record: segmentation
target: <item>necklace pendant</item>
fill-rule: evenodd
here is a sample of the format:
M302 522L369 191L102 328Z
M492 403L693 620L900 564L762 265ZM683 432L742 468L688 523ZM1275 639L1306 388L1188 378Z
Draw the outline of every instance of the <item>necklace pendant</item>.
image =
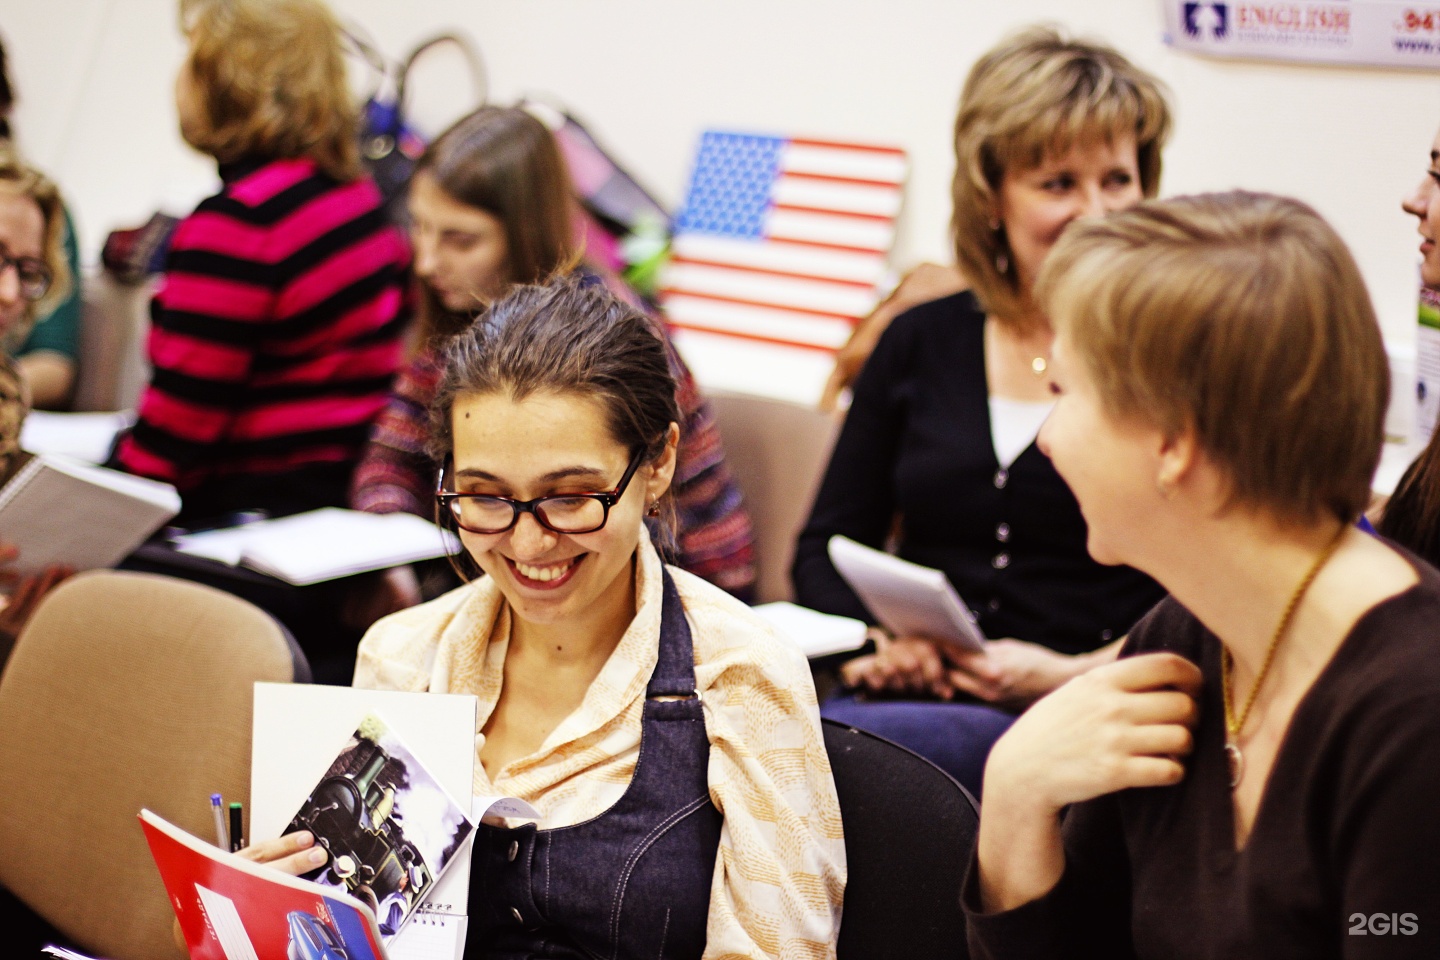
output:
M1244 771L1244 758L1239 746L1233 741L1226 739L1225 750L1230 780L1230 785L1232 789L1236 788L1242 779Z
M1042 356L1036 356L1031 362L1031 368L1035 375L1040 376L1046 372L1048 365L1046 357Z

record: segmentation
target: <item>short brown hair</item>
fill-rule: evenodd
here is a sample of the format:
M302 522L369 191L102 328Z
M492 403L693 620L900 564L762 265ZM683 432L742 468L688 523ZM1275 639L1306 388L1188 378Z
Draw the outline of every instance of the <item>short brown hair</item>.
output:
M997 255L1009 253L1002 235L991 226L999 187L1007 170L1033 168L1052 155L1062 155L1074 146L1108 141L1121 134L1134 134L1143 196L1154 197L1159 189L1162 149L1171 128L1170 112L1161 83L1106 44L1067 38L1052 27L1037 26L1017 33L982 56L973 66L964 85L954 131L956 166L952 188L952 234L957 262L986 311L1008 320L1018 320L1034 312L1030 292L1019 288L1014 258L1004 272L996 268Z
M359 175L358 112L348 87L340 24L321 0L180 0L181 22L191 44L186 66L195 87L200 114L194 127L183 131L188 143L224 163L253 154L273 159L307 157L336 179L349 180Z
M43 174L24 162L9 141L0 140L0 190L27 198L38 206L44 220L43 252L42 257L52 276L52 282L44 297L29 305L24 321L5 333L5 346L12 350L23 342L37 316L43 316L68 297L74 284L65 250L66 226L64 205L57 186Z
M1234 192L1154 201L1067 229L1047 259L1035 288L1038 301L1093 376L1109 415L1155 426L1170 436L1192 430L1201 450L1228 475L1231 502L1267 508L1286 519L1310 522L1328 514L1350 522L1366 507L1381 447L1389 387L1388 365L1378 324L1359 269L1340 237L1314 210L1299 201L1265 194Z
M436 138L417 164L416 174L427 173L450 198L494 216L503 226L506 244L506 279L509 284L535 284L573 266L577 255L571 211L571 188L568 173L553 136L541 121L522 108L487 105L462 118ZM450 337L469 324L471 317L451 314L422 285L421 340Z

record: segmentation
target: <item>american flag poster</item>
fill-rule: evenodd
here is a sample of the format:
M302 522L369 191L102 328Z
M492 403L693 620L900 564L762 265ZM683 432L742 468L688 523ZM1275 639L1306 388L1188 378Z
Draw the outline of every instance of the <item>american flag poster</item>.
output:
M833 352L846 341L856 322L875 307L887 270L907 169L906 153L896 147L709 131L702 136L684 206L677 219L671 259L660 281L661 301L679 348L704 388L759 394L809 404L816 401L833 365Z

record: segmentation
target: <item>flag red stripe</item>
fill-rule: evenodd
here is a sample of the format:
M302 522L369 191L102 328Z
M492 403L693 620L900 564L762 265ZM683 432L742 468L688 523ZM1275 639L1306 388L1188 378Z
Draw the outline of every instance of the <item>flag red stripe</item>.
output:
M892 181L865 179L853 177L795 171L782 169L780 173L780 178L793 179L798 179L848 185L858 185L899 190L900 181Z
M858 323L860 318L846 315L760 301L698 292L673 287L662 290L662 308L664 294L680 295L710 301L746 305L789 312L828 319L841 320L853 326Z
M815 344L762 336L754 334L714 329L716 328L688 324L670 319L668 323L672 327L713 335L735 338L757 342L811 350L828 355L835 354L835 348Z
M850 150L899 156L904 157L904 151L899 148L868 144L847 143L797 138L791 138L788 142L793 145L808 147Z
M844 217L888 224L893 224L896 219L893 215L854 213L853 212L788 204L773 204L771 209L840 217Z
M875 291L875 284L861 281L846 280L803 273L748 266L737 265L710 260L681 256L672 256L669 262L673 264L689 264L733 271L739 273L753 273L845 287L867 291Z

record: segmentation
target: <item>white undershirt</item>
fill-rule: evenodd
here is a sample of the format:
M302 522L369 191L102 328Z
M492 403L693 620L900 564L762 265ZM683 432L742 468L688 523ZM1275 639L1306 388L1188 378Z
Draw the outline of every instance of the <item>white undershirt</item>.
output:
M1022 401L999 397L989 396L990 429L997 459L1001 467L1008 469L1014 461L1037 437L1040 428L1053 406L1053 401Z

